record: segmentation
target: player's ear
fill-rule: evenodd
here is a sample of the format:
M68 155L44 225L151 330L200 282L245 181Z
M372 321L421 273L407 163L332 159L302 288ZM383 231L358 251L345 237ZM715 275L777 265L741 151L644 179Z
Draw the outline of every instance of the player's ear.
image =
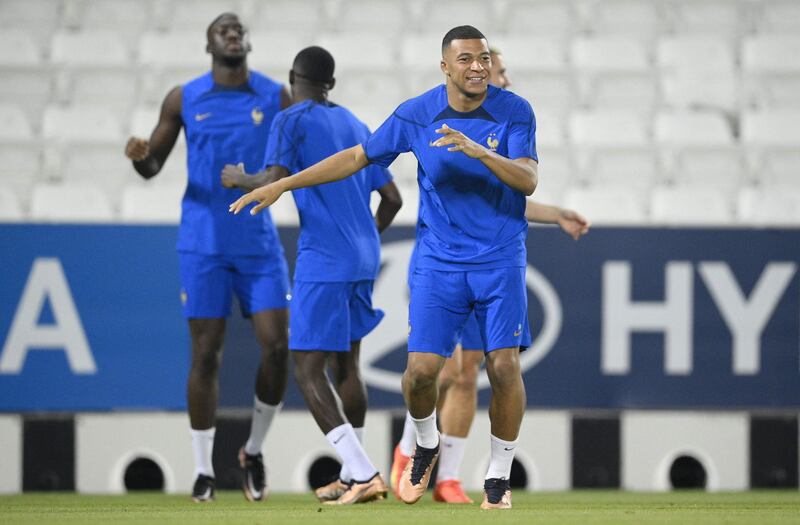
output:
M289 84L292 85L295 83L295 74L293 70L290 70L289 73Z
M446 62L442 59L440 62L440 68L441 70L444 74L449 76L449 74L447 70L447 66Z
M334 78L332 78L328 84L328 90L332 90L334 87L336 83L336 79Z

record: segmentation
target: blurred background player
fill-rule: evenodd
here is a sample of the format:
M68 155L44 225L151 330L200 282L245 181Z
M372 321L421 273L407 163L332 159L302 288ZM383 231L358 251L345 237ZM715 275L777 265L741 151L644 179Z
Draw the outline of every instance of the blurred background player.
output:
M264 439L285 392L287 376L287 310L288 270L276 229L269 214L257 220L238 220L225 212L225 204L236 198L237 192L222 187L218 175L226 163L243 161L246 167L258 169L261 165L271 122L276 113L290 102L288 91L276 82L248 68L246 58L251 49L246 30L235 13L224 13L215 19L207 29L207 51L212 57L211 71L169 92L163 103L159 120L149 140L131 137L125 151L137 172L147 179L157 174L171 151L182 127L185 132L188 151L188 184L183 200L178 244L184 313L188 320L192 344L192 359L188 382L188 406L196 474L192 497L197 502L214 500L215 484L212 454L215 431L215 415L218 402L218 375L227 316L230 312L233 292L237 295L243 314L250 316L262 352L255 383L255 395L251 433L238 456L244 472L243 490L248 500L257 501L266 498L266 481L261 449Z
M538 179L534 115L529 103L512 93L489 85L491 59L486 38L473 26L458 26L443 37L441 67L447 82L401 104L366 142L330 156L293 177L281 179L241 197L229 207L236 214L253 201L260 201L249 213L254 214L277 200L283 192L344 179L372 163L388 167L400 153L413 151L419 162L420 216L417 233L418 248L409 313L409 355L403 382L404 397L417 431L417 448L400 477L398 491L403 502L414 503L424 494L437 459L440 441L436 426L437 380L445 361L454 351L454 342L469 315L474 311L487 345L486 362L492 393L489 411L491 423L491 458L485 479L482 509L511 509L511 493L508 481L526 401L519 360L523 323L527 324L525 196L534 193Z
M463 328L460 341L451 358L447 360L439 376L439 403L437 407L442 444L439 455L437 477L433 495L435 501L447 503L473 503L462 488L459 473L467 437L477 409L477 383L485 346L475 316L471 315ZM589 221L577 212L535 202L528 198L526 205L525 216L528 221L546 224L558 224L564 232L576 240L589 231ZM400 476L416 446L416 433L411 415L407 413L401 440L395 448L390 476L390 484L398 498L397 489ZM511 84L501 52L497 48L489 47L492 63L490 70L490 84L506 90ZM523 348L531 344L530 328L525 324L522 343ZM413 273L413 259L408 272Z
M367 406L366 391L357 367L361 339L376 327L384 313L372 307L372 288L379 269L380 249L379 233L388 227L402 204L399 192L387 169L371 165L347 179L322 186L294 190L293 195L299 212L301 226L290 310L290 329L289 346L294 360L297 383L315 420L342 460L342 469L338 479L316 491L317 498L328 503L351 504L386 498L387 486L363 449L364 421ZM328 91L334 87L334 58L321 47L309 47L297 54L290 72L293 105L277 115L273 123L265 160L266 171L248 177L238 166L227 166L222 175L224 185L250 190L298 172L333 154L367 140L370 130L351 113L328 100ZM370 195L372 191L378 191L381 198L375 217L370 214ZM325 371L330 363L336 387L332 386Z

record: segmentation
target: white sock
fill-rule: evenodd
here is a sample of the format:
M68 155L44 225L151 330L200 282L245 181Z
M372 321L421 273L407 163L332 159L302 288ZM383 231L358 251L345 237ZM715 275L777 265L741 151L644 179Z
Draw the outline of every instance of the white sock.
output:
M416 428L410 413L406 412L406 416L403 431L399 444L399 448L401 453L406 456L410 456L413 454L416 443Z
M464 454L466 438L462 438L443 434L441 436L441 444L438 463L438 468L437 481L455 480L459 480L459 470Z
M244 447L246 453L250 455L256 455L260 453L267 433L270 427L275 414L281 409L282 403L275 405L271 405L264 403L254 396L254 405L252 415L250 436Z
M204 430L200 430L190 429L192 446L195 462L195 477L201 474L212 477L215 476L213 468L212 459L215 431L215 427Z
M436 424L436 409L427 417L420 419L411 418L416 429L416 441L417 445L426 448L435 448L439 443L439 435Z
M491 434L491 459L488 471L486 475L485 479L497 478L504 479L509 479L512 464L518 440L510 441L505 441Z
M352 475L344 462L342 465L339 476L339 479L343 481L348 482L353 479ZM353 429L359 442L363 448L364 442L364 427L358 427L360 428L353 427Z
M333 446L352 476L352 479L361 482L369 480L378 472L372 463L361 445L351 424L346 423L331 430L326 436L331 445Z

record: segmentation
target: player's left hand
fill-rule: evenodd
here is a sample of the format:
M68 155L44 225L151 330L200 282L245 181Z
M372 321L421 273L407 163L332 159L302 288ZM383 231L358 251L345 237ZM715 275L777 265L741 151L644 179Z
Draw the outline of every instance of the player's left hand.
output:
M449 127L447 124L443 124L441 128L435 130L435 133L445 135L430 143L430 146L435 147L452 146L447 149L452 152L460 151L472 158L480 158L486 155L488 150L479 144L475 142L459 131Z
M236 164L238 165L226 164L221 173L221 182L224 188L235 188L243 181L246 176L243 163Z
M565 233L571 236L574 240L578 240L580 237L588 232L591 225L590 221L579 213L572 210L564 209L560 211L558 219L558 224Z
M237 214L249 204L256 201L259 203L250 210L250 215L255 215L266 207L272 205L281 196L283 192L280 188L277 182L275 182L258 188L244 195L238 199L229 206L229 212Z

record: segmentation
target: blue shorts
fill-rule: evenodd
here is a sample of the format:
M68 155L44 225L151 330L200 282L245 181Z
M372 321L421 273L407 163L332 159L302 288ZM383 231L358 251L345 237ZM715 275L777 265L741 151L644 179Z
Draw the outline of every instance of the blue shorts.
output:
M360 340L374 329L384 316L383 311L373 308L372 303L373 280L351 282L311 282L295 281L291 296L290 307L289 347L293 351L349 351L351 342Z
M412 290L409 308L409 351L433 353L447 357L451 355L470 314L474 311L481 342L485 341L484 351L489 352L497 349L519 347L527 321L527 295L524 266L486 270L456 271L455 272L416 268L412 277Z
M234 256L201 254L189 252L179 252L180 271L182 284L181 297L185 318L219 318L226 317L231 313L232 293L236 292L243 315L248 316L263 310L283 308L287 308L288 278L288 270L284 257Z
M463 327L459 341L463 350L472 351L483 351L486 347L474 312L469 315L466 323ZM521 349L527 349L531 344L532 340L530 330L530 326L528 322L523 322L523 331L520 345Z

